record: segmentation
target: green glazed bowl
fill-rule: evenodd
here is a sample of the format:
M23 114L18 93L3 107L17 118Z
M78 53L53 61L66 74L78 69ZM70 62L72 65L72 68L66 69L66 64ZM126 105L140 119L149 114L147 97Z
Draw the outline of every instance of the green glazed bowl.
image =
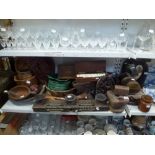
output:
M48 88L51 90L58 91L62 91L70 89L71 83L71 81L69 80L60 80L56 78L54 78L50 76L48 76Z

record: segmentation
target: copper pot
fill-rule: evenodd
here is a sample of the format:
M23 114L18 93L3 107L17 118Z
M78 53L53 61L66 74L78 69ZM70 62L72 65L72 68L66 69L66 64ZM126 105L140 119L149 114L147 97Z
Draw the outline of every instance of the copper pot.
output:
M139 110L143 112L148 112L150 110L153 100L153 98L151 96L147 95L143 95L140 100L139 104L138 105Z

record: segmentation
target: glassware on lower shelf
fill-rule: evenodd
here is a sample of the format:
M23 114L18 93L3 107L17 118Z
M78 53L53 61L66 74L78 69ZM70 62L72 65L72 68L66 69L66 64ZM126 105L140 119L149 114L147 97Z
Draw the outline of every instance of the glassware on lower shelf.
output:
M143 130L139 130L139 128L136 132L135 124L133 127L133 122L125 118L121 117L107 117L83 116L82 119L73 119L72 121L73 116L66 117L57 115L52 115L36 114L32 114L20 129L20 134L23 135L92 135L90 134L97 135L115 135L119 134L120 135L124 135L129 134L127 135L140 134L147 134L145 133L155 134L155 121L147 121Z
M77 127L76 134L79 135L83 135L85 130L84 129L84 128L79 127L78 129Z
M78 127L84 127L84 122L80 120L79 121L78 120L76 124L77 126Z

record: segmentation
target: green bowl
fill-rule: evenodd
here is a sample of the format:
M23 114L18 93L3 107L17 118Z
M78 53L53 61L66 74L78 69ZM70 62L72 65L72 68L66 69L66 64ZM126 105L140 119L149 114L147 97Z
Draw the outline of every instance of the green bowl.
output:
M71 81L69 80L60 80L56 78L54 78L50 76L48 76L48 88L55 91L62 91L70 89Z

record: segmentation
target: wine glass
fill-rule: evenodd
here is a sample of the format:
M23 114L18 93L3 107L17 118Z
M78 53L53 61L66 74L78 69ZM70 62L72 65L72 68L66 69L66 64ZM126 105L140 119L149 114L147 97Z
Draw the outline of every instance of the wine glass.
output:
M54 48L58 48L60 44L60 36L61 35L57 34L52 38L52 44Z
M7 28L3 27L2 28L0 24L0 43L3 49L6 48L10 47L10 43L8 37L9 39L8 35L8 31L9 32Z
M16 38L17 49L20 49L22 45L22 41L21 43L22 37L20 36Z
M47 49L45 50L49 49L51 41L49 37L47 36L49 35L43 37L43 45L44 49Z
M91 36L90 43L91 47L93 48L97 47L97 46L99 43L100 35L101 35L99 31L97 31L97 33L96 31L94 35L93 32Z
M89 40L88 33L87 33L85 28L81 28L79 33L80 41L81 42L80 45L85 48L88 48L89 44Z
M71 45L75 48L79 47L80 43L80 38L78 32L74 32L71 39Z
M79 127L78 129L77 127L76 133L77 135L81 135L84 134L85 131L84 128Z
M50 40L44 39L43 44L43 45L46 50L49 49L50 45Z
M143 50L150 50L152 47L153 34L151 30L150 32L150 25L147 23L145 23L142 27L137 36L138 38L141 42L140 48Z
M120 33L118 37L118 48L121 49L126 49L127 47L127 35L124 33Z
M53 48L58 48L60 43L60 36L56 29L51 29L50 31L50 35L48 36L48 40L50 40L50 47L52 45Z
M99 47L103 49L105 49L107 46L108 39L103 37L102 36L99 40Z
M107 45L107 49L111 50L115 50L117 47L117 43L115 38L108 38Z
M30 35L27 39L26 45L27 43L26 47L27 45L27 48L34 48L34 41L35 41L33 37L31 36Z
M20 32L19 33L19 28L17 28L11 27L13 28L9 28L7 33L8 37L9 38L13 48L17 48L17 42L18 44L17 40L19 36Z
M11 49L12 47L12 42L10 38L8 39L7 40L6 45L7 43L7 48Z
M6 41L5 39L1 39L0 42L1 46L4 48L8 47L7 46Z
M60 40L60 44L62 47L66 47L65 48L70 46L71 44L71 36L68 29L66 30L65 30L61 33Z
M43 40L42 36L37 37L37 35L35 41L34 39L34 44L36 49L40 49L42 45L43 41Z

